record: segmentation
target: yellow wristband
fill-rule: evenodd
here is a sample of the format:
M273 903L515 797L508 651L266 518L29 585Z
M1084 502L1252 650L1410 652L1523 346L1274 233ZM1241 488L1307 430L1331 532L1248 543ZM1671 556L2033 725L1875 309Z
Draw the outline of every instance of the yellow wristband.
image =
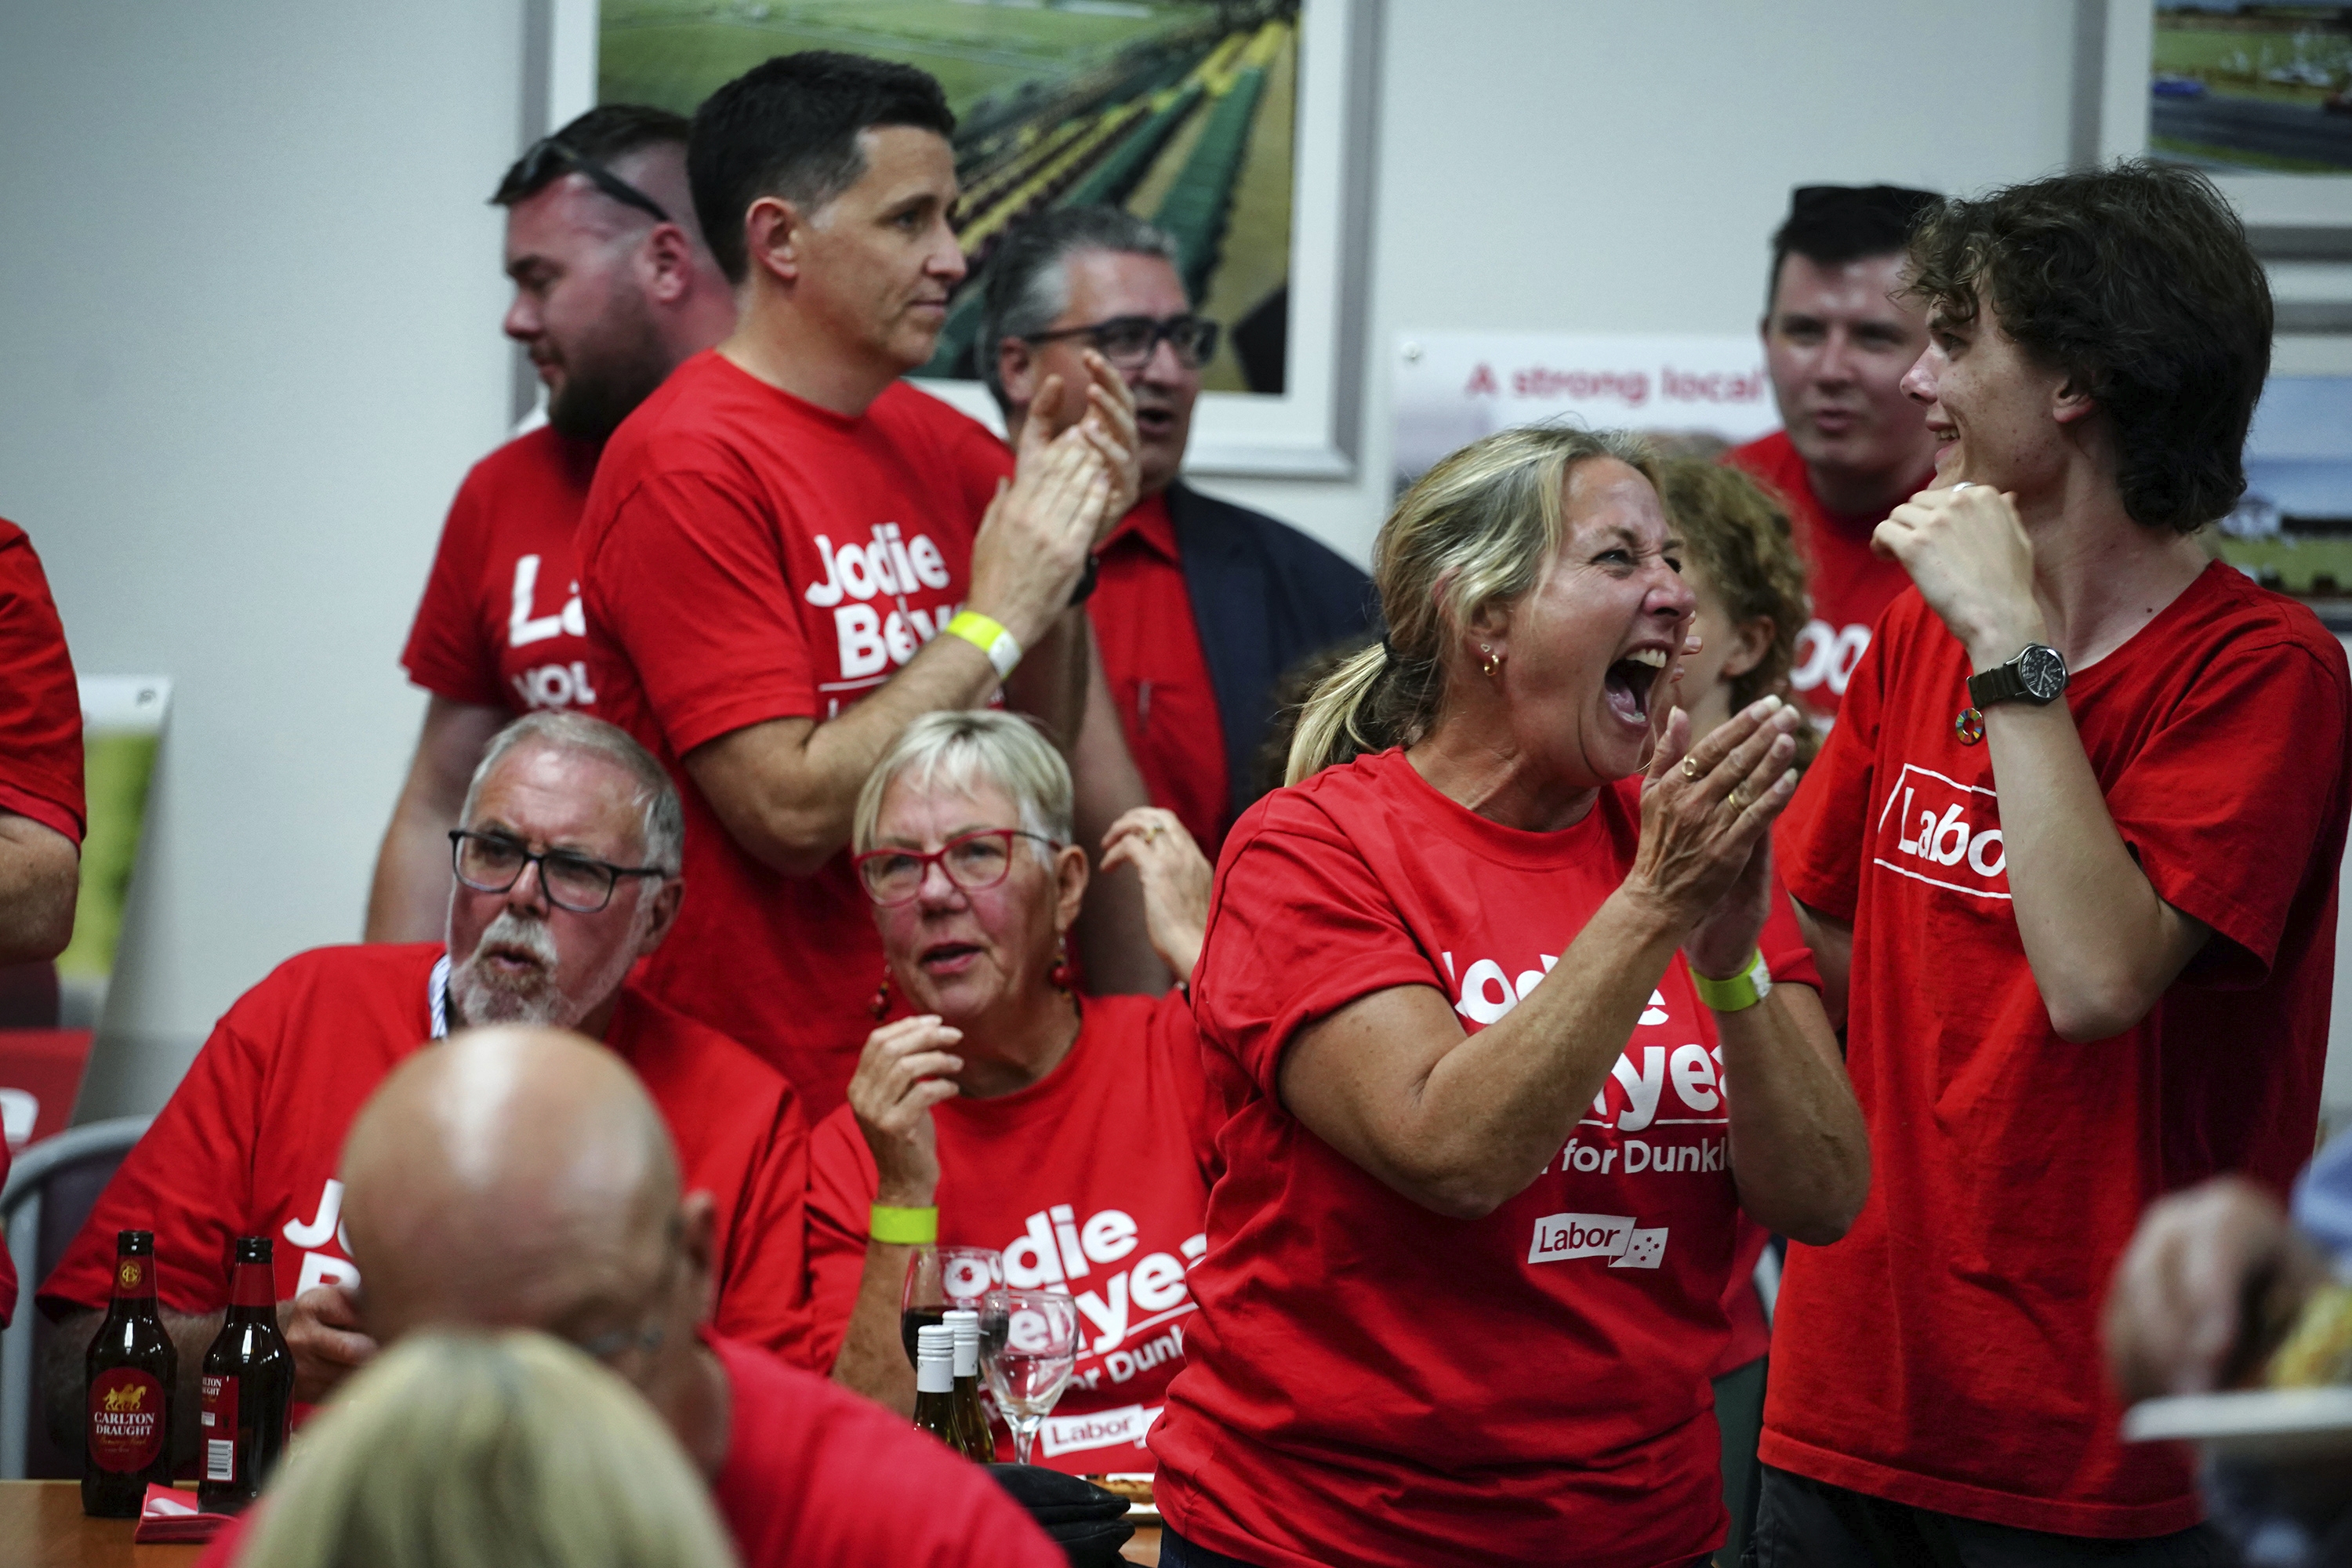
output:
M869 1215L869 1235L872 1240L891 1245L924 1245L935 1243L938 1237L938 1210L935 1206L917 1208L887 1206L877 1204L871 1206Z
M947 634L962 638L980 649L988 658L1000 679L1007 679L1022 658L1024 651L1018 643L1002 625L986 616L967 610L957 613L945 628Z
M1753 953L1741 973L1727 979L1714 979L1691 970L1692 980L1701 1000L1711 1011L1720 1014L1740 1011L1757 1005L1770 992L1772 982L1770 973L1759 950Z

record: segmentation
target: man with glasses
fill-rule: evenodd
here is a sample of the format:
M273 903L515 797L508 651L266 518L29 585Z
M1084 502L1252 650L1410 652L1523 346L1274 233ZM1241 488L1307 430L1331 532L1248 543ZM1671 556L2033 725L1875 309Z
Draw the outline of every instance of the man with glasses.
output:
M937 80L905 65L815 51L774 58L719 89L696 111L688 173L706 235L745 302L740 328L717 350L687 363L617 431L601 464L579 537L588 625L601 653L605 710L677 770L687 803L687 869L698 892L674 941L646 968L648 989L747 1044L788 1074L813 1118L840 1105L865 1034L882 957L845 852L855 796L877 757L922 713L1005 701L1045 720L1064 745L1076 747L1085 707L1101 713L1087 731L1118 748L1106 693L1096 697L1084 615L1071 612L1091 547L1134 491L1131 402L1119 377L1099 360L1079 371L1075 421L1041 421L1012 454L982 426L898 379L929 359L966 263L950 219L959 192L950 112ZM1132 789L1080 814L1090 841L1143 794L1122 753L1101 769L1081 763L1081 792L1123 767ZM1131 944L1150 963L1137 913Z
M1170 235L1115 206L1061 207L1013 228L991 263L978 366L1016 441L1043 384L1058 376L1066 406L1080 386L1079 356L1089 348L1110 361L1135 396L1141 495L1099 551L1097 586L1087 608L1128 744L1154 804L1173 811L1213 861L1226 827L1256 795L1254 766L1274 714L1276 679L1314 651L1371 632L1375 606L1365 574L1325 547L1276 520L1199 492L1179 479L1203 367L1217 350L1219 325L1192 313Z
M368 941L425 941L439 935L448 888L446 833L487 740L514 715L539 709L596 709L597 679L590 667L572 542L602 447L617 424L683 360L723 338L734 322L733 295L701 237L686 185L687 121L674 113L636 105L608 104L592 110L531 147L507 173L491 202L506 209L505 267L515 289L503 330L527 351L547 390L546 423L509 441L473 468L454 500L402 660L410 679L431 694L424 727L378 858L365 931Z
M629 968L669 934L681 900L679 805L665 772L620 730L583 715L543 711L517 721L494 738L471 785L455 839L446 942L317 949L289 960L229 1008L150 1131L122 1164L39 1297L57 1326L43 1376L52 1426L62 1442L79 1443L83 1351L106 1306L117 1229L154 1230L160 1304L179 1352L192 1447L194 1379L228 1297L232 1242L254 1235L274 1241L280 1321L298 1363L297 1401L314 1404L374 1350L359 1320L360 1277L343 1225L337 1158L352 1119L386 1073L457 1028L495 1024L551 1025L602 1040L640 1079L669 1124L689 1188L709 1196L719 1330L782 1353L795 1354L804 1334L803 1215L805 1127L788 1085L742 1047L625 984Z
M400 1065L357 1114L340 1161L351 1243L367 1272L364 1328L384 1344L432 1328L533 1329L567 1340L631 1384L674 1434L686 1458L705 1479L743 1568L890 1563L897 1568L1062 1568L1067 1559L982 1470L883 1408L818 1376L786 1366L711 1324L708 1305L721 1266L720 1218L681 1165L657 1107L611 1058L577 1036L551 1028L472 1029ZM243 1542L217 1542L206 1563L234 1563Z

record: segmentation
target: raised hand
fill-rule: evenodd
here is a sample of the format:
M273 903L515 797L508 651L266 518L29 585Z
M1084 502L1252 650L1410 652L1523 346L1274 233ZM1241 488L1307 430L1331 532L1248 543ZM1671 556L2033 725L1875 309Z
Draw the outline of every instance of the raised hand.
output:
M1067 607L1113 497L1113 475L1100 448L1077 426L1047 442L1034 426L1024 426L1015 476L989 506L973 545L970 607L1000 622L1025 649L1035 646L1055 616ZM1049 376L1039 400L1058 396L1058 380Z
M876 1161L879 1181L876 1201L888 1206L928 1207L934 1204L940 1174L931 1108L961 1092L950 1075L961 1070L964 1062L950 1049L962 1038L961 1031L944 1024L938 1016L925 1015L888 1024L870 1034L847 1091L848 1102Z
M2028 643L2047 640L2046 623L2034 595L2033 552L2012 495L1984 485L1964 482L1950 488L1923 490L1900 506L1874 531L1872 548L1903 564L1927 603L1969 651L1974 668L1981 669L2010 658Z
M1727 976L1748 959L1761 930L1767 867L1750 864L1763 858L1769 826L1793 794L1796 710L1773 696L1753 703L1694 744L1689 740L1690 720L1678 706L1665 718L1643 784L1641 839L1627 886L1662 905L1672 923L1690 933L1685 941L1700 944L1692 960L1703 973ZM1748 896L1725 904L1737 887Z
M1120 865L1134 865L1142 881L1148 936L1156 952L1181 981L1190 977L1204 939L1213 869L1175 814L1158 807L1137 807L1118 817L1105 837L1101 868L1106 872Z

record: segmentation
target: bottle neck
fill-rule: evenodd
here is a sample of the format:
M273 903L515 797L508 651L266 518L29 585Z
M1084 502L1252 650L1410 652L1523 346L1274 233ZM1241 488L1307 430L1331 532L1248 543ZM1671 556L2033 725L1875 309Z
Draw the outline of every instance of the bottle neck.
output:
M156 1303L156 1289L152 1257L149 1255L119 1255L114 1271L112 1301L116 1312L154 1311Z
M274 1317L276 1303L273 1268L269 1263L259 1261L238 1261L234 1269L229 1307L233 1318L258 1310L269 1311Z

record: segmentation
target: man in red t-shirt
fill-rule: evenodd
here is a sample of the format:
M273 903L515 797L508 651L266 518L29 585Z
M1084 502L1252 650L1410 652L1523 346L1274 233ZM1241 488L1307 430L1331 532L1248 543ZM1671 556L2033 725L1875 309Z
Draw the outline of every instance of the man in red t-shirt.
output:
M1849 988L1849 1070L1871 1129L1874 1185L1854 1229L1833 1247L1792 1247L1777 1320L1757 1545L1762 1561L2189 1563L2228 1560L2200 1519L2190 1455L2161 1446L2124 1447L2096 1338L2099 1302L2143 1207L2162 1193L2231 1170L2282 1191L2312 1150L2329 1011L2337 877L2352 788L2346 747L2352 684L2341 647L2305 608L2208 559L2190 532L2229 510L2244 488L2240 450L2268 367L2273 310L2263 272L2227 205L2203 177L2174 167L2126 167L2053 177L1943 208L1912 242L1914 285L1929 310L1930 346L1905 379L1937 441L1938 485L1895 510L1875 537L1911 575L1847 689L1842 718L1781 824L1782 867L1828 980Z
M1881 612L1909 583L1899 565L1870 550L1871 531L1898 503L1929 481L1935 447L1920 412L1897 384L1926 344L1924 312L1899 293L1906 237L1916 216L1938 199L1928 192L1878 186L1804 186L1794 191L1790 216L1774 237L1767 312L1760 328L1783 429L1737 448L1725 459L1777 489L1789 502L1797 543L1808 564L1812 616L1800 636L1790 683L1811 715L1823 723L1835 720L1843 694Z
M631 965L668 933L680 901L678 805L660 766L616 729L582 715L541 712L519 721L495 739L467 803L446 943L325 948L292 958L229 1009L148 1133L127 1158L39 1296L58 1328L45 1377L53 1431L79 1445L82 1352L107 1301L116 1231L131 1226L156 1232L158 1296L189 1391L228 1298L231 1247L241 1235L274 1239L280 1317L298 1363L297 1399L315 1403L373 1350L357 1318L359 1273L341 1216L346 1205L335 1163L352 1119L385 1075L457 1026L513 1021L549 1023L599 1038L638 1076L668 1121L690 1186L709 1197L720 1331L793 1354L804 1331L803 1202L806 1175L805 1128L787 1084L740 1046L622 984Z
M65 947L71 935L79 879L79 849L86 826L80 705L76 679L60 623L38 558L22 528L0 519L0 964L47 962Z
M611 103L588 111L532 148L509 170L492 201L507 209L506 268L517 290L503 328L530 355L549 392L546 424L511 440L473 467L454 500L402 660L411 680L430 694L425 725L378 858L365 935L371 942L437 940L450 882L445 837L488 738L515 715L536 709L593 708L596 700L575 566L574 537L601 447L622 418L687 357L719 341L734 323L733 296L700 237L684 174L688 121L668 110Z
M856 794L878 756L922 712L989 704L998 691L1073 739L1082 706L1107 708L1075 598L1091 544L1134 491L1131 399L1107 363L1092 363L1088 414L1066 428L1033 427L1014 458L982 426L897 379L929 358L966 264L948 219L957 195L951 117L937 81L911 67L814 51L773 58L717 90L696 113L688 172L706 235L745 302L740 326L717 351L691 359L622 425L601 460L580 537L586 612L605 710L676 769L688 808L687 869L698 895L644 981L655 994L740 1039L786 1072L816 1118L839 1106L871 1021L867 1006L884 971L879 944L845 852ZM1091 840L1142 795L1139 783L1108 799L1087 790L1120 782L1082 764L1080 828Z
M1062 207L1013 227L991 259L979 367L1016 438L1044 378L1059 376L1068 416L1084 384L1080 354L1090 346L1118 368L1136 397L1141 497L1100 549L1098 586L1087 607L1127 741L1154 804L1173 811L1213 863L1229 824L1256 796L1255 764L1274 715L1276 680L1306 656L1376 632L1377 610L1366 574L1333 552L1276 520L1195 491L1179 479L1204 363L1215 353L1218 325L1192 313L1172 237L1116 206Z
M874 1404L712 1330L708 1308L720 1260L708 1194L681 1191L678 1161L655 1107L634 1081L577 1037L551 1029L476 1030L401 1067L355 1120L341 1164L351 1242L368 1272L365 1326L382 1342L435 1326L538 1329L568 1340L635 1385L707 1480L744 1568L865 1563L924 1568L1065 1568L1063 1553L979 1468ZM208 1561L234 1562L234 1542Z

